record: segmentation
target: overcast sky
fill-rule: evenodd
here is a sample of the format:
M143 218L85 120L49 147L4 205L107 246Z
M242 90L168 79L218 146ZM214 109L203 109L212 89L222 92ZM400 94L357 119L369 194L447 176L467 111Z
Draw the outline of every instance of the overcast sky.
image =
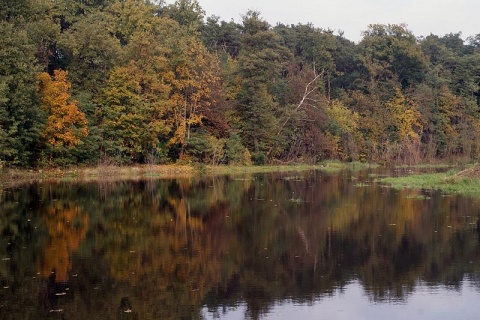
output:
M240 16L250 9L259 11L262 17L272 25L276 25L278 21L285 24L312 23L316 27L335 30L343 30L346 38L358 42L361 38L361 32L366 29L369 24L379 23L386 24L395 24L406 23L409 29L417 36L426 36L431 33L441 36L451 32L456 33L461 31L463 40L472 35L480 34L480 0L474 0L328 0L198 0L208 16L217 15L223 20L229 21L233 19L238 22L242 21ZM174 3L170 0L166 3Z

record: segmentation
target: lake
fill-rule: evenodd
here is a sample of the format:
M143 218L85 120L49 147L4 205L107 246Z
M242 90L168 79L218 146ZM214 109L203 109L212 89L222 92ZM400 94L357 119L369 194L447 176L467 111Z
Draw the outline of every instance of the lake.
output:
M405 173L373 170L330 173L318 171L271 173L133 181L61 182L39 182L0 190L0 319L353 319L477 319L480 309L480 200L428 191L395 190L374 181L379 176Z

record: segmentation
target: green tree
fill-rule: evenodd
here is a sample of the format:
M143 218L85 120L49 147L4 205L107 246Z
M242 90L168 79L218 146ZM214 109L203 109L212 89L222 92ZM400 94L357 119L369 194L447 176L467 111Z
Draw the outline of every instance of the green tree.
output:
M101 145L101 159L123 163L139 162L144 160L145 136L148 136L147 124L145 120L144 108L141 93L141 80L140 71L133 63L125 67L117 67L113 69L109 77L106 88L104 90L96 116L97 116L102 139Z
M22 19L18 21L18 28L24 29L26 30L31 42L35 47L36 50L35 55L38 65L45 71L53 72L53 70L57 67L56 63L58 58L57 53L58 51L56 45L60 32L60 25L55 16L55 5L53 1L31 1L28 2L28 11L27 16L22 16Z
M473 36L472 36L467 39L469 43L469 45L473 47L475 49L480 49L480 33Z
M132 35L137 31L141 30L146 31L150 31L155 27L155 23L158 19L158 7L152 4L151 2L143 0L127 0L123 1L115 1L105 8L106 13L108 14L112 27L112 31L119 40L122 45L128 44Z
M476 157L478 147L476 143L476 135L478 128L479 87L480 54L470 46L464 44L459 34L449 34L443 37L432 35L425 38L421 44L423 50L430 60L430 70L426 74L426 82L416 90L415 98L422 107L421 111L427 125L422 138L429 157L463 157L467 160Z
M20 19L25 19L29 17L30 13L30 0L2 0L0 3L0 20L7 22L14 22Z
M358 66L357 51L357 47L355 43L343 37L343 35L336 36L336 43L334 52L332 54L335 62L336 70L335 75L332 80L332 97L339 99L346 90L356 88L361 72Z
M243 146L241 138L236 132L232 132L229 136L225 141L225 153L226 161L231 165L247 165L251 164L251 157L247 149Z
M201 32L201 37L204 44L208 49L220 53L225 53L234 58L238 56L241 46L241 25L233 21L225 22L227 21L219 21L219 16L210 16L202 26L200 30Z
M69 28L73 24L84 19L88 15L97 13L102 10L110 4L120 2L116 0L56 0L52 1L55 7L54 13L55 17L59 22L61 26L61 30L63 31Z
M422 81L427 66L427 61L420 47L417 43L415 36L407 29L405 25L370 25L363 34L363 38L359 45L361 51L359 58L365 69L368 76L368 88L370 91L379 88L383 81L385 84L392 83L384 89L392 91L391 85L395 86L394 82L400 83L402 88L406 88Z
M104 137L103 156L121 162L136 162L159 161L158 157L165 154L165 146L173 134L174 128L174 120L173 116L174 102L170 98L175 77L175 73L169 64L175 62L177 57L173 51L174 46L179 39L179 27L177 23L169 19L157 17L152 19L148 29L141 29L133 32L129 37L129 43L125 46L124 65L116 66L111 72L105 89L100 96L96 113L98 122Z
M288 27L280 24L273 29L281 35L283 41L293 54L297 63L301 65L306 65L322 74L320 83L324 85L318 88L330 98L332 89L332 80L336 74L336 68L334 54L337 44L336 38L332 31L316 28L311 24L299 24Z
M70 72L71 81L74 84L78 91L89 92L94 95L100 91L105 84L109 71L117 64L121 57L121 49L119 40L113 34L113 28L108 18L108 16L102 13L95 13L83 18L70 26L70 28L62 33L59 39L58 45L63 57L63 63Z
M172 4L166 7L163 11L164 15L175 21L181 25L189 30L196 31L203 25L203 20L205 15L205 11L202 8L197 0L178 0Z
M0 159L10 165L18 165L25 166L34 164L39 151L37 147L40 132L44 119L41 111L38 107L38 98L36 94L36 74L38 70L35 58L35 48L29 39L27 32L11 23L0 21L0 137Z
M249 11L243 18L242 51L240 52L238 72L240 79L240 90L237 97L238 105L234 113L238 120L237 125L244 141L258 164L266 161L266 154L275 138L275 130L278 125L278 108L270 89L274 82L279 78L289 56L288 50L281 44L279 36L271 29L267 22L261 19L258 12Z
M122 164L127 164L139 162L143 163L147 161L150 153L155 154L162 151L156 148L159 148L158 137L152 129L152 124L148 118L146 103L141 94L141 72L133 63L126 67L117 67L112 72L102 97L97 113L102 141L100 144L101 152L100 156L102 161L114 162Z

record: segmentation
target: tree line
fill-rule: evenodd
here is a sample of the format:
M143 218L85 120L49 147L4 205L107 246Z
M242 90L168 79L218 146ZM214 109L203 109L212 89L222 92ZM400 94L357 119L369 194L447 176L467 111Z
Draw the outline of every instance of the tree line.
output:
M178 0L171 5L143 0L0 0L0 166L33 167L44 166L155 163L258 164L278 162L298 162L313 163L328 159L409 164L432 161L472 161L480 156L480 33L463 41L461 33L417 37L404 25L369 25L358 45L333 31L305 24L271 26L255 11L247 11L240 22L222 21L216 16L205 17L205 13L196 0Z

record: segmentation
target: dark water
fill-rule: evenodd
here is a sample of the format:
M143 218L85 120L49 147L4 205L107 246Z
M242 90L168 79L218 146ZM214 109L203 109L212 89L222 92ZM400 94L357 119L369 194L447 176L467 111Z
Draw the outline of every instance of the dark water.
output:
M0 191L0 319L344 319L477 319L480 313L480 204L477 200L456 196L443 196L438 192L396 191L374 182L371 172L329 174L316 171L186 179L82 183L39 183Z

